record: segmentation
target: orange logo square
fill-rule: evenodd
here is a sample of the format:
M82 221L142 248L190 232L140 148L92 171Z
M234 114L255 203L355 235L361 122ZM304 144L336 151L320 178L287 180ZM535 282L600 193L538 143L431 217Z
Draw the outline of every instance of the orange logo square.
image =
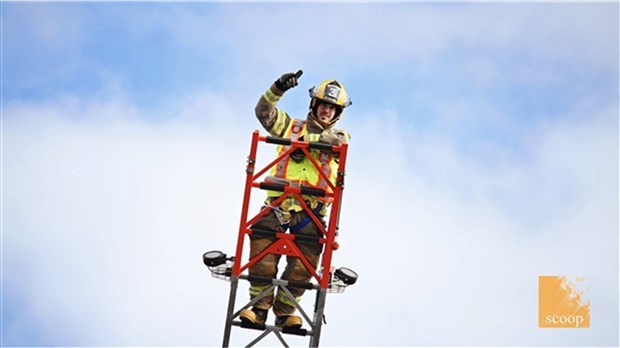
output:
M585 298L586 294L586 290L584 290L584 279L580 277L575 277L570 279L565 276L539 276L539 328L589 328L590 324L590 300Z

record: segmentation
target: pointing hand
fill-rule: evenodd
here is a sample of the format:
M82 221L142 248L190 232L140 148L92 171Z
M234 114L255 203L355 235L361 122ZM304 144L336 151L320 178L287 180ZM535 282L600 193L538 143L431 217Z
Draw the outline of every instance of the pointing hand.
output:
M283 92L285 92L289 89L294 87L298 85L298 81L299 77L303 74L303 70L298 70L297 73L286 73L284 74L278 79L275 82L276 87Z

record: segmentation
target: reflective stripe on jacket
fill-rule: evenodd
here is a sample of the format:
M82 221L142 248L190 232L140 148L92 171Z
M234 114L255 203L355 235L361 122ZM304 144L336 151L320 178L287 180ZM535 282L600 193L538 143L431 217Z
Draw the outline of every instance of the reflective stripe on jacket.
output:
M297 186L304 185L331 191L328 184L320 175L317 169L305 155L302 160L298 162L293 159L288 155L275 165L271 170L271 176L288 180L292 186ZM335 184L337 175L338 165L331 153L317 150L309 150L312 156L320 166L320 170ZM307 134L306 122L298 119L290 119L288 126L281 136L292 140L299 140L302 136L304 141L318 141L320 134ZM286 210L291 210L300 211L303 209L294 196L287 198L282 206ZM317 199L329 204L333 199L330 197L318 197L302 195L303 199L311 203L310 208L314 209L318 204ZM279 145L277 149L277 154L280 155L289 149L289 146ZM267 191L267 195L271 198L280 196L283 192L275 191ZM284 123L284 118L278 117L273 128L278 128L282 126L278 123Z

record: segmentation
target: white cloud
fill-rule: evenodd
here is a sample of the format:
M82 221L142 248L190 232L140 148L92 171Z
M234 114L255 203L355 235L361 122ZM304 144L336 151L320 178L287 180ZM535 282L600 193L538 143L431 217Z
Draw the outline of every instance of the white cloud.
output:
M353 135L339 249L333 264L357 269L361 281L341 295L329 296L323 342L329 345L479 345L614 344L618 302L611 289L618 288L617 269L617 230L617 136L610 111L582 124L553 124L536 136L528 149L534 159L528 163L506 161L500 169L489 168L461 155L448 138L411 138L394 122L381 122L384 141L375 141L378 124L347 124ZM203 114L231 112L225 96L206 97L219 103L190 102L177 119L156 125L143 124L138 110L117 100L8 107L5 113L3 166L4 234L4 278L29 307L6 324L5 344L35 328L42 343L49 345L220 345L228 291L227 284L211 278L199 259L202 252L213 248L233 252L250 131L226 122L211 126L195 121ZM537 276L551 273L583 275L592 287L593 327L574 335L561 336L536 328ZM136 110L130 121L113 117L120 109ZM74 122L65 116L77 112L93 116ZM428 154L410 164L411 153L428 150ZM251 337L253 332L236 332L234 338ZM501 200L505 195L516 200L505 206ZM567 201L562 194L568 187L572 196ZM423 162L431 171L416 171ZM311 308L313 295L305 296Z
M382 128L369 124L353 132L364 150L370 150L367 157L360 153L359 158L386 168L384 174L371 170L366 174L355 174L364 169L356 166L351 176L364 175L359 184L349 182L355 197L347 201L351 210L372 218L363 220L366 240L373 238L372 249L386 260L371 266L362 261L366 253L357 256L359 262L376 282L373 291L394 295L382 300L365 302L364 311L382 314L381 320L393 320L403 328L394 344L415 345L536 345L559 344L604 345L616 341L617 298L610 289L617 289L618 251L618 189L617 110L604 108L584 122L558 121L535 132L526 149L528 158L508 158L498 163L487 164L463 155L451 138L429 138L403 137L391 123L382 123ZM598 303L593 325L589 332L564 338L539 331L533 321L537 314L536 282L538 274L583 274L599 292L593 292L592 303ZM428 153L420 159L408 155L402 147L410 147L410 154ZM374 179L380 190L366 187ZM362 197L371 197L375 203L368 206ZM443 334L436 328L443 326L450 335ZM376 141L377 136L388 138L386 142ZM364 248L361 244L351 252Z
M240 183L231 173L243 174L245 142L233 141L235 132L229 126L226 134L205 127L193 128L180 122L152 126L116 118L118 111L113 101L106 109L98 105L80 105L76 107L62 103L54 106L9 108L5 113L4 163L4 259L5 279L10 279L18 265L31 265L32 274L23 275L31 286L21 290L33 305L32 324L44 326L53 318L60 326L72 329L56 339L59 344L93 345L171 344L180 339L193 344L204 343L203 333L198 330L186 336L181 327L171 329L169 320L189 321L198 326L202 318L201 312L216 304L207 296L212 283L202 283L209 277L199 262L203 249L232 243L239 203ZM94 113L101 116L94 121L74 122L64 116L73 112ZM162 330L172 330L168 341L161 337ZM84 330L74 330L75 325L86 325ZM198 112L210 112L207 107Z

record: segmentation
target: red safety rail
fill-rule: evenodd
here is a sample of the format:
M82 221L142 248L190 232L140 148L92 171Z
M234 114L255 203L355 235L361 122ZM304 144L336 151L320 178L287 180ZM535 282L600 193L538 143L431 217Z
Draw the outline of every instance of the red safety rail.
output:
M329 272L331 268L332 252L338 248L338 244L335 239L338 226L344 180L347 150L347 144L333 145L315 142L306 142L260 135L258 131L254 131L246 170L247 174L239 230L236 252L232 274L237 277L266 254L277 254L298 257L303 263L322 288L327 288L329 284ZM318 238L318 242L325 245L319 265L324 270L320 276L307 259L294 243L295 235L290 233L282 232L275 232L275 241L267 248L246 263L242 262L245 237L252 234L251 226L271 209L271 206L278 206L281 202L289 196L294 196L322 233L323 237ZM314 166L321 177L329 185L324 189L312 186L296 186L259 182L260 177L268 171L282 159L287 157L297 149L301 149ZM248 219L248 212L252 188L282 191L282 195L252 218ZM309 153L312 149L331 151L335 154L339 154L339 165L335 185L331 182L318 163ZM303 194L333 198L330 209L329 218L326 230L302 197ZM287 150L266 166L256 172L256 157L259 142L288 146Z

